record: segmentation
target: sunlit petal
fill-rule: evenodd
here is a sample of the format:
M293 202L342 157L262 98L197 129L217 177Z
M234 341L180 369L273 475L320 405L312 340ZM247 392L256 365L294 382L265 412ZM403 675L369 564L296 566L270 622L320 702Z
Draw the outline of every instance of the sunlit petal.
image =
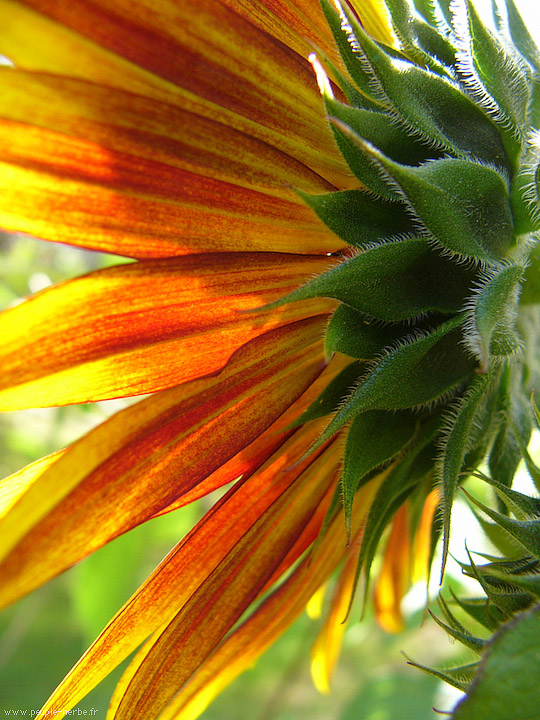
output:
M0 381L0 406L4 409L72 403L153 392L219 370L242 344L275 327L324 312L331 305L320 301L298 304L283 311L245 312L279 297L301 279L326 265L325 259L265 254L234 254L226 255L197 255L169 261L150 261L113 267L46 290L0 316L0 333L3 338L0 356L4 371ZM47 320L56 317L53 327Z
M173 502L237 453L269 426L314 379L320 371L322 359L317 349L319 328L317 320L308 320L296 332L274 331L245 346L220 375L175 388L149 398L114 416L72 446L68 452L45 471L12 508L2 521L2 574L1 603L5 604L61 571L114 537L148 519Z

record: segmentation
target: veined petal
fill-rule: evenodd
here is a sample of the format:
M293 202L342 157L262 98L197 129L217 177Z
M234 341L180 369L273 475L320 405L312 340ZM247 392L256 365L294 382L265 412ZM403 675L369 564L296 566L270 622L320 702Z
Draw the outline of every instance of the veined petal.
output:
M173 700L161 715L159 720L193 720L198 717L213 699L242 672L253 664L256 660L296 618L303 610L308 600L334 570L347 552L347 540L343 516L341 512L330 524L326 532L310 553L283 584L269 596L253 614L220 645ZM353 531L356 536L362 527L374 496L384 478L385 472L367 483L358 493L353 510Z
M192 490L185 493L170 505L164 508L158 514L167 513L184 506L240 476L245 480L257 471L279 447L283 446L293 432L290 426L317 397L351 360L342 356L336 355L300 397L271 425L243 450L222 465L204 480L198 483ZM320 526L318 515L326 513L326 505L323 499L319 508L308 523L298 543L304 550L315 537ZM307 542L304 535L310 538Z
M346 627L346 621L357 578L357 568L362 540L362 529L354 540L347 555L345 564L333 594L330 607L323 625L315 641L311 654L311 672L314 684L319 691L324 694L330 693L330 680L339 656Z
M98 144L51 131L4 120L0 140L2 158L0 165L0 226L5 229L30 233L47 240L59 241L132 257L163 257L201 251L266 251L278 249L290 252L328 252L343 246L342 242L317 221L306 208L297 203L207 177L153 160L105 149Z
M403 619L401 611L401 601L410 583L410 549L409 526L409 508L407 502L397 511L392 524L392 528L385 551L382 568L377 581L374 592L374 602L378 623L388 632L396 633L403 629Z
M298 461L323 428L321 422L315 422L296 431L253 477L240 481L221 499L163 561L148 579L117 614L57 689L45 707L50 709L72 707L151 634L168 622L250 528L256 518L260 517L302 473L315 457Z
M311 170L283 152L226 125L180 108L174 103L160 102L153 98L76 79L6 67L0 69L0 81L3 91L0 97L0 117L12 122L24 123L88 141L114 153L119 152L174 166L188 171L303 204L291 191L290 186L297 186L306 191L321 192L332 190L333 186ZM10 153L9 126L6 141ZM153 175L160 175L157 167ZM25 158L28 165L28 153Z
M103 85L142 93L152 97L161 98L171 94L174 90L175 86L123 58L119 55L95 43L18 0L0 0L0 8L3 32L0 36L0 53L11 60L18 67L55 73L60 75L87 79ZM77 62L73 62L73 57L77 57Z
M0 355L3 371L0 381L0 408L5 409L56 405L152 392L219 370L242 344L275 327L285 325L303 317L316 316L330 307L327 301L309 302L302 307L292 306L281 311L245 312L283 295L309 275L327 266L326 259L266 254L235 253L228 255L198 255L175 259L148 261L112 267L46 290L0 315L0 333L3 339ZM50 317L56 320L51 328Z
M3 541L0 571L3 579L0 603L6 604L52 577L115 537L150 518L188 491L246 446L275 421L315 378L321 369L320 324L318 319L312 319L269 333L243 347L220 375L187 384L153 396L115 415L77 442L36 480L2 520L1 531Z
M248 532L190 598L187 603L164 630L133 661L136 670L128 669L129 682L116 703L113 698L109 716L118 720L147 719L157 717L176 693L189 679L257 596L285 556L327 489L334 475L321 466L324 455L314 462L254 523ZM330 456L329 461L335 468L339 463L339 457L331 447L326 454Z
M221 0L222 3L292 49L302 57L308 57L315 47L320 48L339 66L342 62L333 42L331 33L322 13L319 3L311 0Z
M218 108L222 121L238 118L244 130L248 122L250 134L274 145L316 169L324 165L349 175L335 150L332 136L321 112L321 102L311 68L306 60L276 39L216 0L186 0L180 5L171 1L162 4L157 14L150 2L116 2L114 8L105 2L88 3L83 0L76 0L68 5L47 0L30 0L27 4L93 42L104 47L179 89L179 94L200 98L208 113L211 107Z

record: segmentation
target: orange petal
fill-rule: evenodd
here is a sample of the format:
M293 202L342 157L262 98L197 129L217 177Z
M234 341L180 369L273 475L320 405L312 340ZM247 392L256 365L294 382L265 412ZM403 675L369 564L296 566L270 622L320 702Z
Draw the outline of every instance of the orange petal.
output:
M337 64L341 64L340 56L336 49L331 32L322 12L320 4L311 0L221 0L222 3L292 49L302 57L306 58L313 51L314 47L320 48Z
M219 370L242 344L275 327L285 325L303 317L315 316L332 306L326 301L314 301L288 306L279 311L243 312L282 296L305 279L328 266L325 258L233 253L229 255L202 255L159 261L147 261L108 268L46 290L0 315L1 349L0 408L8 409L66 404L153 392Z
M4 67L0 69L0 83L3 89L0 99L0 116L6 120L48 129L77 138L82 138L105 149L155 161L302 204L289 187L297 186L306 191L321 192L332 190L332 186L306 167L283 152L223 124L180 108L174 104L72 78L68 78ZM11 146L8 138L4 138L8 153Z
M27 4L93 42L115 53L195 98L200 98L207 107L218 107L225 122L230 118L243 118L250 126L252 135L270 143L317 170L320 164L336 169L344 176L348 175L335 147L332 135L327 125L314 78L307 61L276 39L216 0L185 0L180 4L170 1L161 3L157 13L150 2L119 0L112 6L104 0L88 3L83 0L72 0L69 5L42 0L29 0Z
M322 373L311 383L307 389L278 419L243 450L221 466L204 480L199 483L192 490L187 492L170 505L163 509L159 514L166 513L181 507L230 482L231 478L237 478L241 476L244 480L258 470L261 465L277 450L283 445L293 432L289 427L312 403L345 366L349 364L350 359L343 356L334 356L329 365L325 367ZM325 504L321 501L320 508L306 527L305 533L310 535L311 539L308 544L318 532L320 525L318 514L327 512ZM300 541L305 542L303 536Z
M109 714L118 720L150 719L156 717L203 662L257 596L285 556L327 489L333 474L329 475L322 463L324 455L314 462L254 523L247 533L198 589L166 628L153 640L151 648L145 647L141 656L132 661L137 670L128 669L130 680L115 708L114 701ZM328 452L330 464L339 465L340 456L332 446Z
M409 509L406 502L397 512L392 523L392 528L384 554L383 564L374 591L374 603L378 622L387 632L396 633L403 629L403 619L401 611L401 601L410 585L410 548L409 525Z
M331 523L311 554L307 556L284 583L268 597L252 615L220 645L178 694L162 714L159 720L193 720L198 717L213 699L244 670L252 666L258 657L275 641L303 610L308 600L334 570L347 552L347 540L343 515L339 514ZM354 535L358 534L367 515L371 503L386 474L382 473L367 484L358 492L353 512L352 524Z
M253 477L236 484L161 563L152 575L116 615L94 644L80 660L49 700L47 708L72 707L152 633L169 621L249 529L252 525L297 478L313 459L296 463L324 427L324 422L315 422L298 430Z
M266 334L242 348L219 376L194 382L151 397L114 416L76 443L35 481L3 519L1 529L3 539L1 573L3 579L0 602L4 604L29 591L118 535L145 521L173 502L222 465L266 429L316 377L321 368L321 353L318 339L321 326L316 318Z
M343 246L298 200L285 200L152 160L104 148L98 144L43 129L3 120L0 141L2 157L0 164L0 227L30 233L43 238L133 257L163 257L201 251L284 250L288 252L328 252Z

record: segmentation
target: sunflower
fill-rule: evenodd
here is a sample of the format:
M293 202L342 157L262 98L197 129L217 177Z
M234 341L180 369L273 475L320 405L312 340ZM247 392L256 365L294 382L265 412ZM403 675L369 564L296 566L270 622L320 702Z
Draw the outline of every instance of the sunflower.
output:
M486 456L502 481L510 483L532 429L529 393L538 377L533 351L538 317L536 148L530 130L537 118L534 80L539 57L511 0L506 5L514 49L487 29L470 3L462 3L451 20L448 2L363 0L354 2L191 0L2 1L0 51L12 64L0 68L2 141L0 224L3 228L132 259L42 291L0 315L0 406L4 411L145 395L79 440L6 479L1 486L1 604L13 602L124 532L230 484L229 488L115 616L42 708L49 715L72 707L117 665L141 645L118 686L109 713L115 718L192 718L281 634L336 569L341 571L312 657L316 684L327 690L355 585L362 573L366 578L381 542L387 546L374 596L380 622L391 631L401 627L400 600L411 580L411 564L425 576L442 526L446 557L453 495L464 470L475 469Z

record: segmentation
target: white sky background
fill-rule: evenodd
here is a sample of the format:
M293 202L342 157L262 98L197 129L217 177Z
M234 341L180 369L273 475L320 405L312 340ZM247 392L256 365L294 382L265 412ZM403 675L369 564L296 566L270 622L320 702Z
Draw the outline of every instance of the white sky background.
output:
M530 34L537 38L537 43L540 43L540 0L515 0L517 6L522 16L526 21ZM482 14L483 20L491 17L491 0L474 0L475 5Z

